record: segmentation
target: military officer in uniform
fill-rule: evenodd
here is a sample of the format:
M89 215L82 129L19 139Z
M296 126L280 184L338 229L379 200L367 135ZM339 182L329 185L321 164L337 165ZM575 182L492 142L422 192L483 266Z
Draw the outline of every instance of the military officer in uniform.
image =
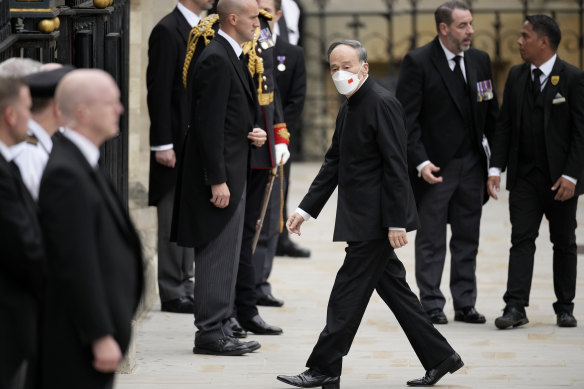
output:
M21 172L24 183L36 202L38 197L41 178L53 146L52 137L59 129L59 120L56 103L54 99L54 93L61 79L74 68L70 66L62 67L53 70L37 72L24 77L24 81L28 84L32 98L32 106L31 111L32 117L29 121L29 128L26 140L13 147L14 160Z

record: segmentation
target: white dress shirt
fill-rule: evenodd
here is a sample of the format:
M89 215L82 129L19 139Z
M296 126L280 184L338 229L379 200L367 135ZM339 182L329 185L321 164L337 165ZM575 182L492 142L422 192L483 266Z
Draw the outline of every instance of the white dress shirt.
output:
M98 163L100 155L99 148L92 143L89 139L75 131L68 128L64 128L63 135L71 141L80 151L86 159L92 168L98 169Z

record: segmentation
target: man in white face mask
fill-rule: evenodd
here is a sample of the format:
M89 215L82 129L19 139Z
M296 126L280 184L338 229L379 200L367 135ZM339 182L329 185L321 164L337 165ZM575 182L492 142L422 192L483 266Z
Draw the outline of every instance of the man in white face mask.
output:
M337 215L333 240L348 242L344 262L338 272L329 300L326 325L307 363L308 370L296 376L277 376L280 381L302 388L322 387L330 389L339 388L343 357L347 355L374 289L394 313L427 373L423 378L407 382L412 386L432 386L448 372L454 372L464 365L461 358L435 328L406 282L405 269L393 250L407 245L406 231L417 228L417 215L407 169L406 156L407 137L404 112L399 102L391 93L369 78L366 49L358 42L349 40L331 44L328 53L331 73L337 90L348 98L339 111L331 145L319 172L298 208L287 221L288 232L300 235L300 225L312 216L316 218L333 192L338 187Z

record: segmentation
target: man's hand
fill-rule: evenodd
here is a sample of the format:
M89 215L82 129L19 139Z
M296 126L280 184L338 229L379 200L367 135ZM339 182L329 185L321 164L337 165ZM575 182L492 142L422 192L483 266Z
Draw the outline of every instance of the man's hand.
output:
M400 230L389 230L388 234L388 238L391 245L394 249L400 248L404 246L408 243L406 231Z
M423 180L430 184L434 184L439 183L443 181L443 177L436 177L433 173L440 171L440 168L434 165L434 164L430 162L424 166L421 171L421 176Z
M171 167L169 168L174 168L176 163L176 157L175 153L173 149L168 149L170 150L156 151L155 152L155 158L158 163L164 166Z
M229 204L230 196L230 192L228 187L226 183L214 185L211 186L212 193L212 197L210 201L213 205L219 208L226 208Z
M103 373L111 373L116 371L122 359L122 354L119 345L111 335L107 335L94 341L92 345L93 357L94 355L93 365L94 369Z
M286 225L287 229L290 234L296 234L300 236L301 235L300 228L300 227L304 221L304 219L299 213L295 212L291 215L290 215L286 223Z
M487 182L487 191L490 196L491 197L497 201L498 197L496 193L500 191L500 176L489 176Z
M257 147L261 147L265 142L267 138L267 134L266 133L263 129L259 128L254 128L250 133L249 131L247 138L251 141L253 145Z
M563 177L560 177L551 188L552 192L557 190L556 196L555 194L554 200L561 201L565 201L570 199L574 196L575 192L575 184L569 180Z
M282 161L282 164L286 164L290 156L290 153L288 147L285 143L275 144L275 154L276 164L279 165Z

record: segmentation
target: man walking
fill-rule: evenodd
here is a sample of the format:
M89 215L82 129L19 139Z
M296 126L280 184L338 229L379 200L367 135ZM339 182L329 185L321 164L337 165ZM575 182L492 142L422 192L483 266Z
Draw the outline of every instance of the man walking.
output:
M288 231L300 235L300 225L310 217L317 217L332 193L338 187L337 216L333 240L348 242L344 263L338 271L328 304L326 324L307 362L308 371L295 376L278 376L278 380L294 386L308 388L321 386L330 389L339 388L343 357L348 353L372 293L376 291L395 315L426 371L424 378L408 381L409 386L426 386L435 384L448 372L454 372L464 365L461 358L434 327L406 282L405 269L393 250L407 245L406 231L417 227L415 206L407 172L405 116L401 105L390 93L368 77L367 52L358 41L347 40L333 43L328 51L331 74L339 93L347 97L339 112L331 145L325 156L325 161L298 209L287 221Z

